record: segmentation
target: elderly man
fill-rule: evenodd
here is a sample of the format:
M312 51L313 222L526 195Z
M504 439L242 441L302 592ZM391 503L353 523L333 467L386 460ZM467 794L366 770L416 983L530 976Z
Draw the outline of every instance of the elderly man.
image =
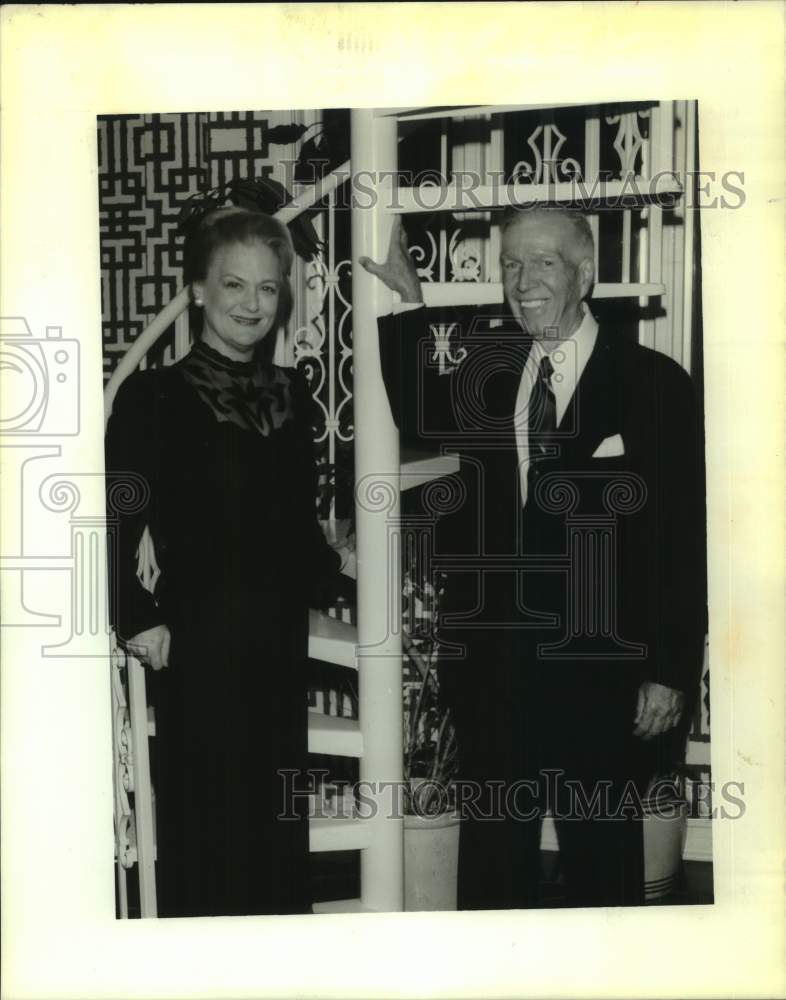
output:
M454 502L446 504L435 533L433 559L448 578L439 626L441 691L454 716L460 755L461 827L458 906L467 910L538 906L540 822L547 809L555 818L567 896L572 905L624 905L644 902L641 799L653 775L669 762L697 684L704 627L702 497L700 486L700 439L691 379L677 364L597 322L585 301L595 280L592 232L582 214L558 208L509 209L501 221L501 266L506 306L459 319L453 356L464 358L448 372L438 371L420 288L401 224L396 222L386 263L360 262L401 296L402 310L381 322L380 342L383 372L394 417L406 443L434 450L440 445L460 454L461 466Z

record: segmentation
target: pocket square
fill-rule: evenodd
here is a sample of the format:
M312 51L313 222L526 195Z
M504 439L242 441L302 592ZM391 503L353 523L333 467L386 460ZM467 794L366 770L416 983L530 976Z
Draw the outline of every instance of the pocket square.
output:
M592 458L605 458L621 456L625 454L625 449L621 434L615 434L604 439L600 444L593 454Z

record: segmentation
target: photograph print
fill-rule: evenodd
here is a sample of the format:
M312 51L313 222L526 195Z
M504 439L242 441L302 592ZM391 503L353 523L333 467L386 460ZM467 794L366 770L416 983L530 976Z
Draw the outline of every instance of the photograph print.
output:
M711 782L700 218L701 198L741 199L734 186L699 187L700 111L695 101L609 101L605 104L102 114L97 121L112 692L116 917L121 918L712 904L712 817L742 808Z

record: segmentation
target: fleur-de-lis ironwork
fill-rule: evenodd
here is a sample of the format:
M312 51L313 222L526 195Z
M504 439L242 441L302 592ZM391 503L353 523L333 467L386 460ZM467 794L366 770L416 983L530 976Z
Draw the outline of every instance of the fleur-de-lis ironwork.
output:
M634 111L612 115L608 115L604 118L609 125L619 125L612 147L617 151L620 163L620 173L622 177L636 174L637 162L641 158L643 163L645 140L641 132L638 120L639 116L645 118L649 116L649 110Z
M511 183L530 183L534 184L553 183L572 178L580 178L582 173L580 163L573 157L559 157L567 138L554 123L545 123L537 126L528 137L527 144L533 153L534 163L524 160L518 161L513 168L511 175Z

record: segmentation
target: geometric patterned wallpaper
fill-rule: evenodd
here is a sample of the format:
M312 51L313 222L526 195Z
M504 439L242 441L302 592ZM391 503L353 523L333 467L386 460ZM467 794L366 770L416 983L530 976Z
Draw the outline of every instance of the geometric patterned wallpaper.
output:
M286 184L278 166L283 157L297 158L293 147L278 144L271 150L263 137L267 127L304 121L305 111L250 112L188 113L98 116L99 193L104 377L106 381L126 349L181 286L182 240L176 233L177 216L183 203L191 194L236 178L270 175Z
M138 335L180 288L181 244L174 231L180 202L205 185L207 173L203 155L202 115L190 114L160 115L105 115L98 118L99 196L102 288L102 324L105 380L110 375L118 361Z

